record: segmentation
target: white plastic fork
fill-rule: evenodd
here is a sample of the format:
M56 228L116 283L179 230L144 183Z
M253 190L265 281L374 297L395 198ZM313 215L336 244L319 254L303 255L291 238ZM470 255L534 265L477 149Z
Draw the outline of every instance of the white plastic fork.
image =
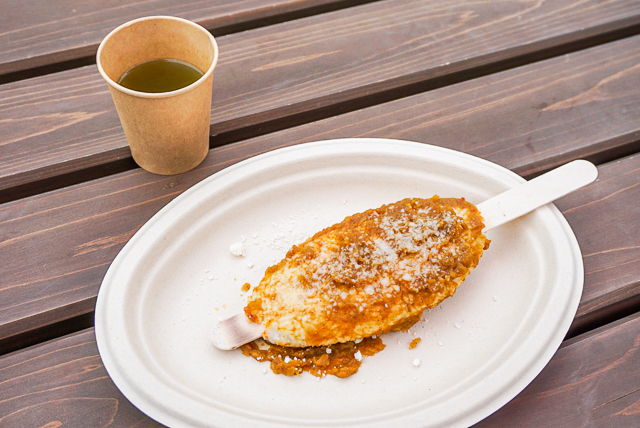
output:
M597 178L598 170L592 163L584 160L576 160L559 167L476 205L484 219L485 226L483 232L487 231L529 213L534 210L568 194L592 182ZM242 312L220 322L212 331L212 339L214 346L222 350L230 350L262 337L265 328L260 324L250 322Z

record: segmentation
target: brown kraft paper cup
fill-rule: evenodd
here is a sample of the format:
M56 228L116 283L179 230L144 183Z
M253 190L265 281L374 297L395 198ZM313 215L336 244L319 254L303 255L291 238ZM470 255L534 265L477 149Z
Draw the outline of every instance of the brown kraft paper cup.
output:
M166 16L153 16L134 20L120 26L107 35L100 45L97 54L98 70L108 85L135 162L149 172L165 175L178 174L193 169L202 162L208 153L213 74L218 58L218 47L212 35L202 27L190 21L179 18ZM160 93L148 93L131 90L116 83L125 71L142 62L162 58L178 59L194 65L204 72L203 76L193 84L175 91Z

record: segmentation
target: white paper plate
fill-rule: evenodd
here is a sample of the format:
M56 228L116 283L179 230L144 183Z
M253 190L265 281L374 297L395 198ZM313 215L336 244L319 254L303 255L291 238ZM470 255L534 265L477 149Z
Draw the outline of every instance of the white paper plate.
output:
M257 285L267 267L281 259L291 245L348 215L408 197L463 197L476 204L524 181L501 166L461 153L423 144L381 139L347 139L305 144L260 155L223 170L189 189L149 220L120 252L105 277L97 301L95 325L98 347L106 369L124 395L147 415L168 426L333 426L401 427L468 426L486 417L518 394L542 369L559 346L575 314L583 286L582 258L576 239L562 215L552 204L488 233L492 242L477 268L453 297L431 310L408 332L383 336L386 350L364 360L359 372L345 380L330 376L320 380L306 373L296 378L274 374L263 364L240 354L216 350L210 343L210 331L215 322L241 310L247 297L240 289L245 282ZM247 256L239 258L229 253L230 244L242 242ZM414 350L407 345L415 336L423 339Z

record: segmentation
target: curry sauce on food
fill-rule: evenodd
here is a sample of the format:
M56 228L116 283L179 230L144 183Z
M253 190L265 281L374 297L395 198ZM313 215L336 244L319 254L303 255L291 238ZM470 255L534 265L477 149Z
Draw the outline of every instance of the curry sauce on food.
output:
M406 199L347 217L342 222L320 231L300 245L293 247L282 261L266 270L265 276L249 297L245 312L249 320L265 325L264 337L269 345L253 343L243 347L243 354L269 359L274 370L286 374L294 374L304 371L340 375L357 371L360 360L349 360L349 347L365 346L352 354L360 356L383 349L382 342L372 348L367 348L372 342L362 340L392 331L406 330L421 319L423 310L434 307L453 294L466 277L477 265L489 242L483 234L483 220L476 207L463 199L434 197L430 199ZM327 358L321 349L332 349ZM356 367L350 371L344 367Z
M261 339L241 346L242 354L252 357L258 361L263 362L269 361L271 370L275 373L289 376L298 375L306 371L317 377L323 377L327 375L332 375L342 378L348 377L358 371L364 357L375 355L386 347L381 339L377 338L366 338L361 341L351 341L328 346L293 348L271 344Z

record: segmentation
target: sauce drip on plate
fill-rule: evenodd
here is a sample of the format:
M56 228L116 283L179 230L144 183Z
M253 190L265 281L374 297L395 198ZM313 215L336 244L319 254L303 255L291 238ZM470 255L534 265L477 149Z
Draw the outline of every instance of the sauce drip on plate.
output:
M353 341L326 346L308 347L299 348L278 346L261 339L246 344L241 347L242 353L261 362L270 361L271 370L275 373L289 376L298 375L306 371L317 377L323 377L327 375L333 375L343 379L357 372L361 364L363 357L374 355L384 349L385 345L379 337L370 337L362 340L357 343Z

